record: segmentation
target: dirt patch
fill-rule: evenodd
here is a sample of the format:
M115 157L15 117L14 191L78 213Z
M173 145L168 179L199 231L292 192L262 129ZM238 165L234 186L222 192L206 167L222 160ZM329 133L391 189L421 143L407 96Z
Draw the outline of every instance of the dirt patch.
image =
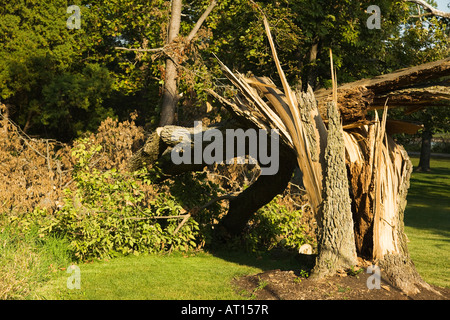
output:
M437 292L428 291L424 289L420 293L413 296L408 296L388 283L387 281L382 279L380 289L368 289L367 285L367 281L371 274L366 273L365 270L355 275L350 275L344 272L335 275L322 280L313 280L308 278L302 277L300 271L295 270L289 271L282 271L278 269L264 272L259 274L241 277L233 280L236 290L245 297L260 300L450 300L450 289L432 286Z

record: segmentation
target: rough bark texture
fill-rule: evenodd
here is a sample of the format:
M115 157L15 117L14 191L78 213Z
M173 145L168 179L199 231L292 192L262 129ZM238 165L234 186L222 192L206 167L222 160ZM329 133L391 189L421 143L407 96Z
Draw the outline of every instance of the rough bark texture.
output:
M128 164L128 169L131 171L136 171L148 165L152 165L157 161L166 147L157 132L153 132L147 139L143 147L140 149L133 155Z
M319 253L313 273L314 277L320 278L328 274L333 274L336 270L349 268L356 265L356 255L351 206L345 161L345 150L341 124L339 114L334 103L329 103L328 119L329 117L327 146L325 150L325 160L326 168L324 182L324 198L322 212L322 221L319 222L319 237L318 241L319 249Z
M177 73L177 69L175 63L171 58L167 58L166 63L163 94L161 108L160 126L169 125L174 123L176 106L178 101ZM178 35L179 33L181 21L182 0L172 0L171 18L170 19L167 43L168 44L172 43Z

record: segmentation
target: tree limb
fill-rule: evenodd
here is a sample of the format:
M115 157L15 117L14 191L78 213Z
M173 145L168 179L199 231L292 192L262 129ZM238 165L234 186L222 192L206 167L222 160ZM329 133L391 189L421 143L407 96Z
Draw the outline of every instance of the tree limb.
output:
M191 42L206 19L207 17L214 8L216 6L217 2L218 1L214 0L211 3L199 19L187 37L186 40L187 43ZM137 48L116 47L113 49L120 50L140 52L159 52L164 51L167 46L171 45L176 37L173 37L174 31L169 37L167 44L163 47L147 49Z
M213 9L217 3L217 1L215 0L213 0L211 3L202 15L197 22L194 27L189 34L187 38L187 41L188 43L192 41L196 34L207 17Z
M155 48L150 49L134 48L119 47L115 47L114 49L119 50L131 51L140 52L157 52L164 51L165 47Z
M409 2L417 4L423 7L425 10L429 11L432 15L446 18L450 19L450 13L439 10L433 7L425 1L423 0L406 0L406 2Z

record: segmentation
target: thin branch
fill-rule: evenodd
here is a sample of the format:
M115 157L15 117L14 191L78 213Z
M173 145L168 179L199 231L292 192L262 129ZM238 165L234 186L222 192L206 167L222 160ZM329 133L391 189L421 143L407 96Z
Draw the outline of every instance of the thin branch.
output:
M46 142L46 149L47 155L46 159L49 172L53 173L52 167L51 165L49 145L49 141L47 139ZM52 179L53 181L53 177L52 175Z
M191 42L199 30L203 23L214 8L216 6L217 2L218 1L214 0L211 3L199 19L189 34L186 39L187 43ZM116 50L121 50L139 52L160 52L165 50L165 48L173 43L173 39L172 41L164 46L164 47L148 49L137 48L115 47Z
M8 121L17 131L18 135L25 143L25 144L37 154L42 157L42 158L47 159L47 157L34 148L28 141L33 141L33 139L28 136L18 125L14 123L11 119L7 118L0 113L0 117L4 120Z
M139 217L125 217L122 219L137 220L142 220L159 219L177 219L181 218L185 219L187 216L188 218L192 215L188 214L184 214L182 215L164 216L157 216ZM113 212L105 211L98 211L96 212L110 213L114 214Z
M235 198L239 193L235 192L233 192L215 198L209 201L205 204L199 207L195 207L191 209L188 213L179 215L163 216L150 216L145 213L141 210L139 210L139 211L144 214L148 216L146 217L126 217L123 219L137 220L160 219L176 219L183 218L183 221L196 214L201 210L213 204L218 201L226 199L230 200ZM113 212L105 211L95 211L98 212L110 213L114 214ZM180 225L184 224L184 222L181 222Z
M194 37L207 17L214 8L218 1L214 0L211 3L202 15L197 22L194 27L189 34L187 38L187 42L191 42Z
M223 200L231 200L235 198L239 193L240 192L232 192L215 198L209 201L205 204L200 207L192 209L193 210L195 210L195 213L213 204L218 201Z
M230 200L235 198L237 193L232 192L215 198L211 200L202 206L200 207L196 207L194 208L189 211L191 213L186 214L184 218L174 231L174 234L176 234L187 221L191 216L196 214L201 210L213 204L218 201L226 199Z
M130 51L141 52L157 52L164 51L165 47L155 48L151 49L133 48L120 47L116 47L113 49L120 50Z
M428 16L433 16L433 14L429 12L428 13L424 13L419 15L411 15L408 17L413 18L418 18L422 19L420 18Z
M190 214L186 214L186 216L184 218L174 231L173 235L174 234L175 235L181 228L185 223L191 216Z

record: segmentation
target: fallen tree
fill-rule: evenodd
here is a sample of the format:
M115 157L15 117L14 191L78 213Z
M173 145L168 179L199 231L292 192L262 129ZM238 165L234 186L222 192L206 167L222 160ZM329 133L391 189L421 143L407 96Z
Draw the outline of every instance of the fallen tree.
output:
M203 152L210 144L196 145L196 136L207 136L209 130L218 130L226 135L229 128L273 130L278 129L280 136L279 169L275 175L262 175L249 187L238 195L230 197L228 214L221 220L219 229L229 234L239 234L255 211L285 189L296 166L300 167L309 202L319 226L318 238L319 250L314 275L319 278L343 268L348 268L356 265L356 256L366 259L381 266L386 277L395 285L408 294L415 294L423 288L430 289L416 271L408 253L403 224L403 217L412 166L405 150L388 135L389 131L412 132L417 130L420 126L391 121L389 127L387 117L387 102L391 97L399 107L412 96L422 92L414 86L420 86L430 94L430 86L423 88L424 83L428 85L449 75L450 58L375 78L344 85L338 88L334 80L334 90L313 92L311 88L306 92L292 91L285 78L274 49L268 25L265 20L266 29L283 86L283 90L276 87L270 79L262 77L246 77L238 73L234 73L221 63L222 70L237 91L236 95L228 99L209 89L210 94L226 107L234 117L233 121L199 131L194 128L184 128L173 126L158 128L149 138L142 149L130 161L130 169L134 170L144 165L159 167L164 177L170 177L188 171L202 170L208 163L192 160L184 164L174 164L171 157L174 152L188 152L186 148ZM377 109L384 98L384 112L381 121L376 111L374 119L368 119L368 110ZM174 131L185 131L185 147L178 150L174 149L181 142L174 138ZM448 97L442 89L442 97L435 101L447 105ZM244 154L249 156L249 151L246 147Z
M337 99L344 126L350 127L361 124L368 124L367 115L369 110L383 109L387 98L389 101L389 107L405 107L407 112L417 111L425 107L450 107L450 95L449 91L450 83L450 58L446 58L441 60L399 70L392 73L383 75L370 79L364 79L354 82L341 85L337 90ZM332 89L319 89L315 94L322 117L326 118L326 103L332 99Z

